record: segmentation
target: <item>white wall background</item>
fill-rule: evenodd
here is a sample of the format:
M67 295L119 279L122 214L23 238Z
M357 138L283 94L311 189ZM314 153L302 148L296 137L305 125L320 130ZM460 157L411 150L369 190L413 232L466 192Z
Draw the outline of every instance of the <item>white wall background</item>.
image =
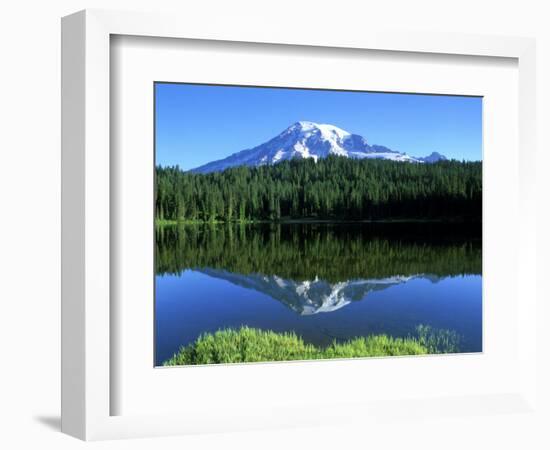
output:
M193 2L161 0L52 0L13 0L0 8L0 198L3 214L0 223L0 301L4 307L0 315L1 368L0 375L0 447L10 449L43 447L69 449L90 445L102 449L167 447L172 448L237 448L241 449L310 447L315 448L440 448L453 449L476 448L527 449L550 448L548 409L535 415L428 419L413 418L375 428L366 423L362 429L343 427L171 438L86 444L59 433L60 291L60 17L83 8L127 9L147 11L174 10L197 16L197 20L208 20L213 15L222 15L239 27L239 21L261 17L280 23L282 27L307 27L313 22L325 27L328 33L336 33L345 27L373 28L381 27L411 30L468 32L482 34L531 36L538 38L538 114L540 222L539 227L539 277L544 281L548 272L543 265L543 251L548 249L550 177L548 173L550 165L550 14L545 0L462 0L453 2L440 0L288 1L206 0ZM546 344L540 350L541 400L549 406L550 353ZM550 308L542 303L539 333L547 345L550 334L545 327ZM541 300L550 301L548 291L539 286Z

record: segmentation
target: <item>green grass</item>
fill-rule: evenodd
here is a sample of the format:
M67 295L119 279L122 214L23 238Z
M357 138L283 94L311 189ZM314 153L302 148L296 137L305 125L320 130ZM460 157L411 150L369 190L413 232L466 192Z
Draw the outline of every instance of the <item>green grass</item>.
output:
M380 335L356 338L343 343L334 342L326 348L321 348L306 343L294 333L278 333L245 327L238 329L227 329L201 335L193 344L183 347L171 358L164 362L165 366L227 363L260 362L344 358L408 355L426 354L430 351L415 338L392 338L385 335Z
M428 349L428 353L432 354L451 353L458 353L460 348L461 338L459 334L453 330L441 329L435 329L427 325L421 325L416 326L416 339L420 344Z
M262 221L252 220L234 220L230 221L220 220L211 220L207 221L203 220L181 219L163 219L155 218L155 225L158 226L190 225L209 225L230 224L234 224L238 225L242 224L246 224L263 223ZM266 223L272 223L267 221L263 221Z
M465 221L460 217L424 218L420 217L400 218L372 219L324 219L308 218L296 219L284 217L275 220L259 219L208 220L192 219L161 219L156 216L155 221L156 226L179 225L197 225L220 224L232 224L236 225L243 224L339 224L372 223L431 223L460 223Z
M177 225L178 223L178 221L177 220L167 219L163 219L155 218L155 225L158 226Z

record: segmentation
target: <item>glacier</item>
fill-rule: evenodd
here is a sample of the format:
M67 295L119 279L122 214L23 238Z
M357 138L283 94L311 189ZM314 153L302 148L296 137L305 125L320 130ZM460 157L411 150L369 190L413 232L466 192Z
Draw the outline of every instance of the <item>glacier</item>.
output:
M448 159L436 151L425 157L414 157L381 145L370 145L364 137L351 133L331 124L323 124L307 121L298 121L270 140L253 148L240 151L220 160L209 162L190 171L197 173L207 173L221 171L232 167L241 166L253 167L274 164L287 160L295 159L312 159L317 162L321 158L333 155L357 159L382 159L402 162L421 163L431 163Z

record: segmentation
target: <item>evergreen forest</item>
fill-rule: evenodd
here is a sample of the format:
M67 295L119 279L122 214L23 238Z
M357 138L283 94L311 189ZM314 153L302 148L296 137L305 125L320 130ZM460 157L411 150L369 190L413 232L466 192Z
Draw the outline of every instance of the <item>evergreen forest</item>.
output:
M336 156L330 156L316 162L312 159L294 159L276 164L257 167L240 166L220 172L202 174L182 170L178 167L156 167L156 217L158 221L199 222L275 222L289 220L374 220L417 219L422 220L439 219L477 222L481 220L482 206L482 163L451 160L429 164L409 163L369 159L359 160Z

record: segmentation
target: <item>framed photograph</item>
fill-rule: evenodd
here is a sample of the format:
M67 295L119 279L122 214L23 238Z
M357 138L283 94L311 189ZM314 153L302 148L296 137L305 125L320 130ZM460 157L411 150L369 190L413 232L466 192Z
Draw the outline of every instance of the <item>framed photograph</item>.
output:
M482 97L195 84L162 82L155 84L155 260L155 365L168 366L482 352ZM371 134L390 147L372 143L363 136ZM333 124L360 129L352 133ZM228 154L227 147L246 149ZM322 122L296 120L305 117Z
M392 418L394 402L407 402L409 413L418 414L436 404L439 412L468 415L530 410L535 398L536 295L528 280L534 269L535 223L531 177L534 172L534 42L518 38L347 31L331 37L321 30L283 32L274 28L206 26L191 19L152 14L85 11L63 18L63 136L62 431L86 440L251 429Z

